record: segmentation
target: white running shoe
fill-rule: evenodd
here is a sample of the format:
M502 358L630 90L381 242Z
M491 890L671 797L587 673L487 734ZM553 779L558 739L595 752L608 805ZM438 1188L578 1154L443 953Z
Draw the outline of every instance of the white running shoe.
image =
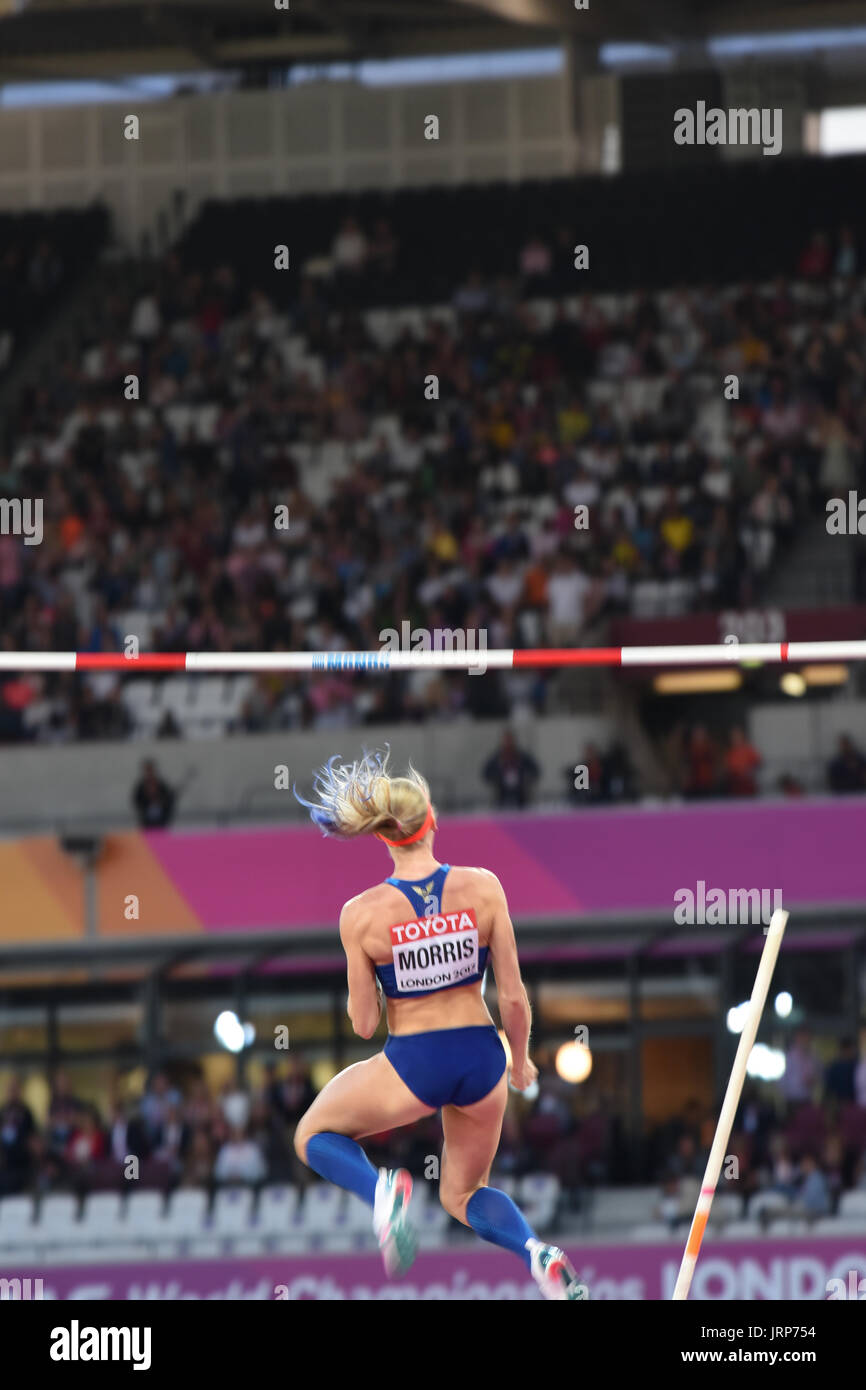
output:
M390 1170L382 1168L379 1172L374 1201L373 1226L383 1257L386 1272L390 1278L398 1278L407 1272L414 1260L417 1252L417 1238L408 1218L408 1209L412 1193L413 1182L410 1173L406 1169Z
M545 1299L560 1301L576 1301L588 1299L588 1290L578 1280L576 1273L563 1251L559 1248L536 1240L526 1242L531 1254L531 1272Z

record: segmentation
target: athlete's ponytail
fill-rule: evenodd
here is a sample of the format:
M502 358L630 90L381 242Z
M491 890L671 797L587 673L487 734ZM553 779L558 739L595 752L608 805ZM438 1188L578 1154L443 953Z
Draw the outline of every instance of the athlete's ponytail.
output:
M311 803L295 793L296 798L309 809L311 818L327 835L343 839L374 833L394 845L419 841L422 830L432 818L429 787L423 776L410 766L406 777L393 777L386 771L390 753L371 752L351 764L338 764L336 755L314 774L313 787L317 800Z

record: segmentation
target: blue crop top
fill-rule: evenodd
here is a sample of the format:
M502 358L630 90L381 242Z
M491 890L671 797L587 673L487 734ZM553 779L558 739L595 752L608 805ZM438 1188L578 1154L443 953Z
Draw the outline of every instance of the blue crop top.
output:
M385 881L400 889L408 900L415 914L411 920L391 926L392 963L375 966L375 973L387 998L417 997L483 981L489 953L488 947L479 947L477 922L473 910L467 909L442 915L441 905L445 881L450 865L440 866L432 875L421 880L411 881L390 877Z

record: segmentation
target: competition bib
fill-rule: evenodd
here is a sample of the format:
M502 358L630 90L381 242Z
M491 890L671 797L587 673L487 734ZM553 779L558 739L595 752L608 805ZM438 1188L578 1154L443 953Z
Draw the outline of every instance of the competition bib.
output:
M405 993L430 990L464 982L477 975L479 970L478 928L474 910L463 911L423 918L392 926L390 930L396 984L399 991Z

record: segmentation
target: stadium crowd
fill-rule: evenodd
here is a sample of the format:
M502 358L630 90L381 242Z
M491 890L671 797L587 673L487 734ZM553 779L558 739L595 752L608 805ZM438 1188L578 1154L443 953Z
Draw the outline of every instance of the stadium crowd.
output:
M146 650L378 649L388 628L436 635L485 632L487 647L590 643L609 615L652 616L755 602L770 568L805 519L862 478L866 432L866 281L812 273L797 281L552 300L537 299L545 260L538 238L515 252L514 274L489 281L469 263L449 302L427 310L335 311L321 274L290 276L279 300L242 281L228 264L204 274L174 252L158 263L109 268L80 338L68 340L55 369L23 389L7 425L0 474L5 495L44 498L44 539L34 546L11 534L0 536L1 639L7 648L118 650L132 633ZM381 683L338 672L310 679L260 678L235 724L249 730L346 725L550 708L556 678L515 671L472 681L421 671ZM101 672L84 679L7 675L0 686L0 738L50 740L128 736L134 728L118 676ZM387 226L371 230L335 228L334 276L386 275L392 260Z
M263 1085L256 1090L228 1084L215 1096L199 1074L181 1085L162 1070L153 1074L136 1103L109 1096L104 1110L75 1096L66 1073L55 1073L45 1124L38 1125L14 1078L0 1107L0 1195L117 1189L130 1174L130 1155L138 1159L136 1179L142 1186L168 1189L284 1181L304 1184L315 1180L294 1154L291 1135L316 1093L307 1064L299 1056L282 1065L270 1064ZM494 1167L494 1182L545 1171L557 1176L567 1209L586 1210L594 1188L629 1183L659 1183L658 1217L674 1227L691 1216L715 1128L715 1113L694 1100L634 1141L625 1132L615 1099L589 1083L579 1089L563 1082L542 1056L538 1095L533 1101L511 1096ZM759 1191L781 1194L793 1211L815 1217L832 1214L843 1190L866 1190L866 1056L859 1060L854 1041L843 1038L832 1061L822 1065L807 1031L800 1029L787 1048L785 1074L778 1085L747 1084L729 1145L739 1164L739 1180L727 1188L747 1200ZM421 1174L442 1146L437 1115L416 1125L373 1137L365 1143L374 1164L404 1165Z

